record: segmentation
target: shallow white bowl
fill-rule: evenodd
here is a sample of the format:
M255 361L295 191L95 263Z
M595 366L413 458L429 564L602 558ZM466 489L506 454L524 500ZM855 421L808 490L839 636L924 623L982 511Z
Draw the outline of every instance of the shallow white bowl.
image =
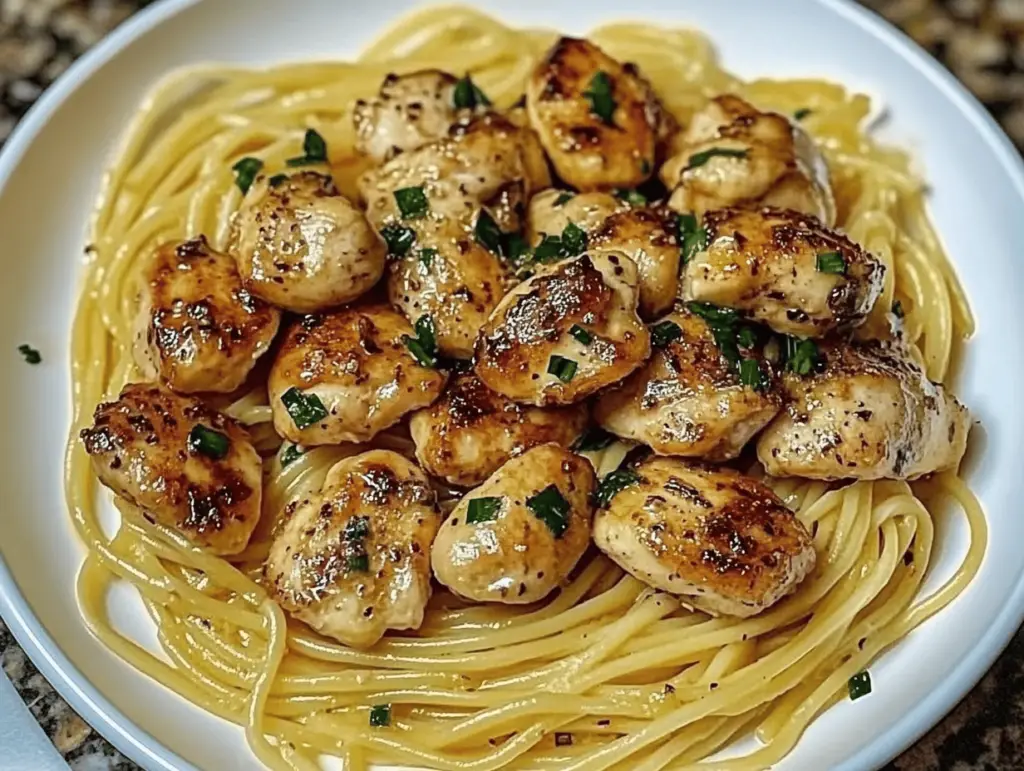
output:
M73 583L84 553L67 518L61 488L62 455L69 419L68 339L76 279L94 197L115 142L149 86L173 68L211 60L257 65L296 59L349 57L414 1L384 0L358 4L328 0L166 0L135 17L76 64L23 121L0 157L0 232L3 236L4 268L0 284L0 403L8 438L0 447L0 488L4 492L0 537L0 612L36 664L74 708L127 755L149 769L256 769L239 729L207 715L121 663L87 634L76 605ZM974 430L970 479L987 509L992 538L981 574L965 595L872 666L874 694L856 703L844 702L818 719L780 769L859 769L878 767L916 739L956 703L991 664L1024 618L1024 520L1018 510L1024 487L1014 441L1024 435L1019 383L1024 375L1024 348L1017 339L1024 272L1016 251L1024 242L1024 176L1019 156L991 119L955 80L898 32L844 0L723 0L708 2L526 0L479 0L478 5L514 24L544 25L579 34L599 23L625 17L701 28L714 38L726 66L742 75L809 76L830 78L871 94L890 110L884 136L913 148L921 169L933 187L931 211L977 312L979 333L968 346L958 390L982 423ZM948 576L965 548L965 530L954 520L939 523L938 555L929 588ZM146 630L137 602L120 593L112 601L119 621ZM23 366L15 348L24 341L36 344L46 359L40 367Z

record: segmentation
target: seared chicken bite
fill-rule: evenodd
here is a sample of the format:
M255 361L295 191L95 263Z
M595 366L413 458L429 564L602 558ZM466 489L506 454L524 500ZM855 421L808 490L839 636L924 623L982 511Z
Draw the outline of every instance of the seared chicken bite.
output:
M878 259L838 232L825 228L817 219L794 211L765 208L757 210L725 209L707 213L703 219L708 245L687 263L682 274L681 294L685 299L738 309L750 318L763 322L777 332L803 337L821 337L834 330L856 326L866 318L882 290L885 267Z
M289 176L257 178L245 196L235 222L235 248L239 269L247 287L255 294L276 306L300 313L324 310L352 301L373 287L383 274L387 249L366 218L351 202L339 193L330 177L308 171Z
M401 314L385 306L350 307L334 313L307 317L294 323L287 332L269 374L268 389L275 431L292 442L305 446L369 441L373 436L397 422L404 414L431 404L440 394L447 379L443 373L418 361L416 355L430 354L429 345Z
M380 163L402 152L413 150L445 136L460 115L455 105L456 77L437 69L426 69L402 75L388 74L383 81L378 96L369 102L361 99L356 102L353 117L357 136L356 150Z
M662 166L660 176L666 187L674 191L668 204L678 211L700 214L710 209L736 205L758 204L793 209L817 217L827 225L835 224L836 212L827 166L821 152L805 132L780 114L761 112L735 95L722 95L710 101L704 109L695 114L688 128L675 144L679 152Z
M804 377L790 372L783 381L789 404L758 439L757 454L769 475L823 479L913 479L932 472L956 469L965 453L971 418L967 409L941 385L930 382L920 366L896 348L879 343L855 343L834 342L818 345L818 371Z
M471 372L454 376L443 396L431 406L412 415L409 426L420 464L430 473L455 485L467 487L481 483L509 459L537 445L551 443L568 446L581 434L587 422L587 409L582 405L559 408L543 408L520 405L489 389Z
M115 493L138 507L143 515L182 534L196 545L218 555L234 555L244 550L261 514L262 463L246 432L236 422L191 397L179 396L156 384L138 383L126 385L116 401L97 406L92 427L82 430L81 439L100 481Z
M436 578L459 596L480 602L529 603L543 599L567 577L589 545L592 508L590 497L597 483L590 462L556 445L540 445L506 463L458 504L441 528L432 546L432 562Z
M508 278L506 269L499 258L483 247L463 228L446 217L418 219L410 231L415 234L415 243L399 258L390 263L387 285L390 302L414 322L426 315L433 320L438 348L445 356L461 359L471 358L476 337L480 329L505 293Z
M441 520L427 477L413 464L395 452L377 450L340 460L328 473L319 493L296 503L273 542L264 569L268 589L283 608L320 633L352 646L365 647L375 644L388 629L416 629L421 625L426 605L431 594L429 550Z
M739 325L726 334L730 339L731 363L716 340L716 336L703 318L681 306L653 326L655 336L664 341L644 366L619 385L600 394L595 405L595 418L607 431L649 446L657 453L722 461L737 457L746 443L778 413L782 403L771 366L762 359L759 336L752 327ZM746 383L739 372L741 366L746 368Z
M280 320L280 312L251 295L243 286L233 259L212 249L201 235L193 240L161 246L144 268L134 335L134 359L144 378L161 380L180 393L233 391L241 386L257 361L269 348L277 332Z
M624 201L609 193L601 192L594 192L575 194L562 190L552 188L539 193L530 200L528 211L528 235L530 243L535 245L543 240L545 236L559 236L568 225L572 224L589 233L614 214L629 209Z
M515 401L539 406L574 403L633 372L650 353L650 334L637 315L638 292L636 267L627 256L616 253L587 253L539 269L536 275L514 288L500 303L482 329L477 342L475 371L485 385Z
M559 176L571 186L584 191L588 190L635 187L649 178L654 169L659 141L670 131L671 122L648 83L633 64L622 65L587 40L562 37L538 65L527 84L527 108L530 120Z
M685 604L713 615L748 617L765 610L796 588L815 565L815 554L809 532L768 487L731 469L710 469L667 458L652 458L629 470L619 470L621 488L594 516L594 540L597 546L619 565L644 583L682 597Z

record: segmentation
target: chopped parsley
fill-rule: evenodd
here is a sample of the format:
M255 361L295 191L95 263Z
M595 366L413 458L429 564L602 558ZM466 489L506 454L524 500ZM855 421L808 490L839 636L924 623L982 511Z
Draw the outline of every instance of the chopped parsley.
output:
M346 524L343 530L343 536L346 541L356 541L365 539L370 534L370 520L368 516L354 516Z
M732 367L737 367L740 358L738 347L739 326L740 316L736 310L699 302L690 302L687 306L691 312L705 320L722 355Z
M747 150L743 149L719 148L716 147L690 155L686 168L687 170L697 168L707 163L711 158L718 157L722 157L742 159L747 157Z
M818 272L841 275L845 274L847 267L846 261L840 252L836 251L819 252L816 257L816 268Z
M498 497L483 497L473 499L469 501L467 513L465 518L466 524L474 524L491 521L496 519L504 498Z
M819 367L819 351L816 343L812 340L786 336L784 340L783 353L788 370L802 376L807 375Z
M282 468L286 467L300 458L304 453L304 452L299 445L290 443L285 445L280 457L280 461Z
M897 300L892 303L891 310L892 312L897 318L901 319L905 318L905 311L900 301Z
M476 241L493 253L502 256L502 239L503 233L497 223L487 210L481 210L478 216L474 231Z
M744 386L749 387L756 391L762 391L767 389L770 385L770 378L762 369L759 362L755 359L744 358L740 363L739 370L739 375L740 383Z
M673 321L667 320L651 326L650 330L652 345L657 348L661 348L682 337L682 330L680 326Z
M757 334L754 327L745 325L740 327L737 333L736 338L738 345L743 348L751 348L755 346L757 342Z
M429 212L429 202L424 191L423 187L408 187L394 191L394 197L402 217L406 220L423 218Z
M569 192L561 192L555 200L553 204L554 207L560 207L569 201L574 197L574 194Z
M346 561L346 568L348 573L361 572L369 572L369 555L364 552L360 553L354 553L347 556Z
M293 167L326 163L328 160L326 143L322 136L314 129L308 129L305 134L303 145L304 155L287 160L286 163L289 167Z
M369 572L369 556L366 548L365 539L370 535L370 519L366 516L354 516L346 524L342 533L342 538L346 545L346 566L348 572Z
M550 262L577 256L586 251L588 244L587 232L574 223L570 222L564 228L561 235L545 235L541 242L534 250L534 260L541 263Z
M456 109L473 109L479 106L486 107L492 104L490 100L482 90L474 82L468 74L456 83L453 94L453 104Z
M244 195L248 192L253 182L258 174L262 169L264 165L263 161L254 157L244 157L232 166L232 170L235 172L235 180L236 184Z
M587 90L582 94L590 103L590 111L603 122L610 125L614 124L614 114L616 107L616 103L613 97L613 85L611 79L605 71L598 71L591 80Z
M805 118L809 116L813 111L809 108L800 108L793 113L793 118L797 121L801 121Z
M42 362L42 358L40 352L29 344L22 344L18 346L18 350L23 357L25 362L31 365L36 365Z
M582 344L585 345L590 345L593 340L592 334L586 329L578 324L574 324L569 330L569 334Z
M564 383L569 383L574 377L578 369L578 365L576 361L557 355L552 355L549 361L547 372L557 378Z
M427 268L431 267L434 259L439 254L438 250L431 248L421 248L418 253L418 259Z
M854 675L848 681L848 690L851 701L855 701L860 698L869 694L872 692L872 685L869 672L865 670Z
M563 497L556 485L551 484L535 495L527 499L526 504L536 517L545 523L557 539L565 533L569 525L570 503Z
M436 340L436 332L433 320L430 315L422 315L416 322L414 326L416 337L405 335L401 336L403 341L410 352L420 365L433 368L438 367L439 361Z
M380 234L385 241L388 247L388 253L396 257L401 257L406 254L416 239L416 234L412 229L402 225L392 223L385 226L381 229Z
M312 393L304 393L295 386L282 393L281 400L296 427L301 430L317 423L327 417L328 412L318 396Z
M595 493L595 500L598 506L607 507L615 496L624 489L640 482L640 477L634 470L621 468L606 475L601 481Z
M390 703L383 705L376 705L371 708L369 719L369 725L372 727L386 727L390 725L391 721L391 713L392 709Z
M694 256L707 247L708 239L708 233L706 229L698 225L697 218L692 214L681 214L677 216L678 238L681 249L682 264L685 265Z
M646 205L648 201L647 197L637 189L618 189L613 192L616 197L635 207Z
M615 436L597 426L589 427L572 445L571 449L578 452L595 451L604 449L615 441Z
M190 431L187 442L190 453L203 455L214 460L221 460L227 456L230 446L229 438L224 434L209 428L201 424L197 424Z
M269 185L275 188L279 186L288 180L289 176L286 174L283 173L272 176L268 181Z

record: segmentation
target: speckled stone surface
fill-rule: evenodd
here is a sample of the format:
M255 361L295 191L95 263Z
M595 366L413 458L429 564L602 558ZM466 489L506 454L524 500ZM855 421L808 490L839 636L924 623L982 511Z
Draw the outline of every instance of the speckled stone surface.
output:
M1024 0L861 0L897 24L941 60L981 98L1019 146L1024 150ZM76 58L107 32L151 0L0 0L0 143L43 90ZM885 771L999 771L1024 768L1024 633L1020 633L980 685L939 725L911 749L889 765ZM64 703L30 662L0 620L0 664L46 732L74 771L124 771L138 768L110 746Z

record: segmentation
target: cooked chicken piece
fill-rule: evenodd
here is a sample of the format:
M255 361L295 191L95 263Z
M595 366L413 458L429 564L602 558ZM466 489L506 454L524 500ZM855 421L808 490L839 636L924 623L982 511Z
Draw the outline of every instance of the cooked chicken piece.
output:
M262 462L244 429L233 420L209 408L196 398L180 396L154 383L127 384L116 401L97 406L92 427L81 430L81 439L99 480L113 492L139 508L143 516L181 533L193 543L218 555L235 555L245 548L261 514Z
M679 152L661 167L661 180L673 193L668 204L677 211L701 214L708 210L727 206L758 204L792 209L815 216L831 227L835 222L836 210L825 160L811 138L800 128L780 114L760 112L735 95L722 95L710 101L704 109L695 114L688 128L676 143Z
M783 381L789 404L758 439L757 454L769 475L825 479L914 479L933 472L956 469L964 455L970 424L970 413L944 386L930 382L920 366L896 348L876 343L818 343L818 370L806 376L788 373Z
M425 475L412 463L392 451L376 450L341 460L329 470L320 492L296 503L273 542L264 569L267 587L282 608L320 633L352 647L369 647L378 641L388 629L417 629L421 624L431 591L429 550L441 521L434 494Z
M656 453L723 461L737 457L746 443L778 413L782 402L772 367L763 358L760 335L751 326L738 324L718 332L729 350L724 353L707 321L681 305L653 326L655 337L669 341L657 348L645 365L621 384L599 395L594 414L600 425L616 435L650 446ZM746 386L740 373L740 366L746 367Z
M367 217L380 230L399 223L408 225L423 217L446 216L470 229L481 206L492 208L499 225L506 231L518 229L518 216L513 217L515 204L524 203L537 190L550 186L550 177L542 148L532 130L519 128L502 116L488 114L454 126L445 138L397 156L380 167L366 172L359 179L360 194L367 203ZM420 201L408 199L425 197L425 205L419 206Z
M279 327L280 313L252 295L244 288L233 259L211 248L203 236L189 241L167 244L157 249L143 271L138 310L134 322L134 360L144 378L162 381L179 393L230 392L241 386L257 361L270 347Z
M589 419L585 405L557 408L543 408L520 405L487 388L472 372L454 376L441 400L411 416L409 426L420 464L431 474L455 485L470 487L481 483L510 458L538 445L550 443L568 447L583 431Z
M434 321L438 349L446 356L459 359L471 358L476 335L505 293L508 280L507 271L501 260L478 243L471 235L447 217L418 219L410 231L415 234L415 243L398 259L393 259L389 265L388 292L390 302L414 322L425 315Z
M279 307L299 313L318 312L350 302L372 288L383 275L387 248L360 210L339 193L330 177L307 171L289 176L257 177L243 201L234 225L236 256L246 287L258 296Z
M373 436L397 422L404 414L429 405L441 394L447 378L443 373L421 362L432 355L431 345L403 316L385 305L346 308L334 313L302 318L288 329L269 374L268 389L275 431L292 442L306 446L369 441Z
M650 86L634 65L618 63L590 41L564 37L558 41L538 65L527 84L527 108L530 120L559 176L571 186L584 191L589 190L636 187L650 177L654 169L659 142L673 129L672 121L663 110Z
M528 211L528 237L531 244L535 245L542 241L545 236L560 236L570 223L589 233L594 230L613 214L628 210L628 205L624 201L609 193L595 192L575 194L562 190L552 188L539 193L530 200Z
M594 252L540 267L536 275L516 287L503 299L481 331L477 341L475 371L486 386L515 401L540 406L574 403L632 373L650 353L650 334L637 315L638 292L636 266L623 254Z
M402 75L388 74L383 81L378 96L369 102L361 99L356 102L353 118L357 135L356 150L380 163L404 152L411 151L445 136L453 124L461 117L469 118L471 110L457 110L455 96L458 80L448 73L434 69L426 69Z
M541 600L565 580L589 545L592 510L591 496L597 482L589 461L558 446L549 443L534 448L509 461L460 502L439 530L431 551L434 573L439 581L461 597L480 602L529 603Z
M837 329L850 328L863 322L882 291L885 268L882 262L837 231L826 228L815 218L789 210L766 208L757 210L725 209L706 213L702 223L707 235L706 248L694 254L684 268L681 280L681 294L685 299L733 308L781 333L804 337L821 337Z
M613 496L594 516L594 541L601 550L640 581L684 598L684 603L712 615L747 617L764 611L793 590L814 568L815 554L810 533L768 487L731 469L710 469L667 458L651 458L631 470L617 470L615 478L607 477L602 485ZM613 494L608 485L612 482L622 489Z

